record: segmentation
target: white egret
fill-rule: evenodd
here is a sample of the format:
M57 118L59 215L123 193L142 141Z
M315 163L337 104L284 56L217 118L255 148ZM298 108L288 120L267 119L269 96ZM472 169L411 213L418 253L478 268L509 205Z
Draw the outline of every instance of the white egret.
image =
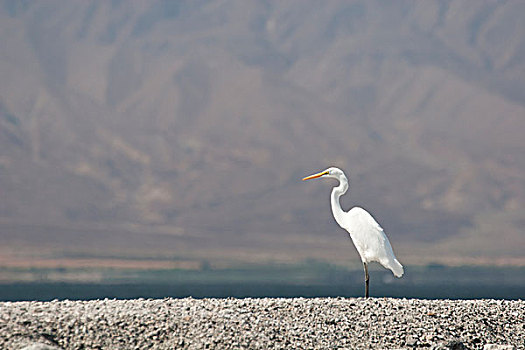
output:
M341 207L339 199L348 190L348 180L343 171L335 167L331 167L323 171L303 178L303 181L318 178L333 178L339 180L339 185L333 188L331 195L331 206L333 215L336 221L343 229L347 230L362 260L365 274L365 297L369 297L369 281L368 264L374 261L379 263L386 268L391 270L394 275L399 278L403 275L404 271L403 267L396 258L394 254L390 243L382 228L372 216L365 210L359 207L354 207L346 213Z

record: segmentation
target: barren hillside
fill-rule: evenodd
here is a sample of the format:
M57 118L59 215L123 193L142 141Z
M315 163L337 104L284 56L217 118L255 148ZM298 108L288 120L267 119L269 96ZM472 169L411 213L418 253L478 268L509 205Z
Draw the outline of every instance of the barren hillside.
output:
M342 231L332 222L328 198L331 183L301 183L299 178L332 165L345 169L350 177L350 197L343 200L345 208L357 204L371 210L392 238L394 248L409 261L454 259L516 259L522 256L525 191L525 4L520 1L452 1L434 2L326 1L249 2L241 1L50 1L32 2L0 0L0 242L5 251L39 248L40 252L88 251L94 253L229 256L233 248L240 259L317 258L347 261L352 251Z

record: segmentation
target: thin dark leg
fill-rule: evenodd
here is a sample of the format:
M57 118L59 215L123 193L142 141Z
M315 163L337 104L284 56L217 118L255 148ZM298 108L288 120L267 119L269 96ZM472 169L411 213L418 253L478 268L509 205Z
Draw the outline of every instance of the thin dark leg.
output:
M365 298L368 298L369 296L369 275L367 265L367 263L363 263L365 275Z

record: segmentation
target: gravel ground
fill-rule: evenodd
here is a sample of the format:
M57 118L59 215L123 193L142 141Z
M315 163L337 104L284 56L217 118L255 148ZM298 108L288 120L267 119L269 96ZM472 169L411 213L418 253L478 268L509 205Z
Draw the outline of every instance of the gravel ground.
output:
M504 349L504 347L492 347L488 344L508 345L507 349L525 349L525 301L487 300L430 300L375 298L321 298L201 299L159 299L29 302L0 302L0 349L52 349L172 349L176 348L197 349L394 349L406 348L453 349Z

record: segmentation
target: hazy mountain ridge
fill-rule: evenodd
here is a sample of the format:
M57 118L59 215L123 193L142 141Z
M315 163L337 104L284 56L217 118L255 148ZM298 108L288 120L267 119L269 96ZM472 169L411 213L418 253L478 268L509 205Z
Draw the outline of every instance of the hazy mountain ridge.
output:
M302 176L332 164L349 171L352 198L343 200L344 207L357 204L370 208L400 246L412 239L422 242L450 238L454 247L453 236L480 234L486 247L471 254L485 254L489 243L498 243L498 255L515 255L524 238L520 225L525 197L524 185L525 71L522 4L518 2L451 2L385 5L379 2L278 3L212 2L3 2L0 8L0 36L3 48L0 52L0 189L2 196L0 218L6 222L68 226L97 224L143 231L189 236L222 238L225 248L239 236L259 242L287 235L297 244L318 244L292 238L298 233L313 237L314 242L328 231L337 231L331 220L328 199L329 185L299 183ZM505 240L490 236L494 229L503 232ZM468 238L457 254L468 251ZM337 251L338 239L327 245Z

